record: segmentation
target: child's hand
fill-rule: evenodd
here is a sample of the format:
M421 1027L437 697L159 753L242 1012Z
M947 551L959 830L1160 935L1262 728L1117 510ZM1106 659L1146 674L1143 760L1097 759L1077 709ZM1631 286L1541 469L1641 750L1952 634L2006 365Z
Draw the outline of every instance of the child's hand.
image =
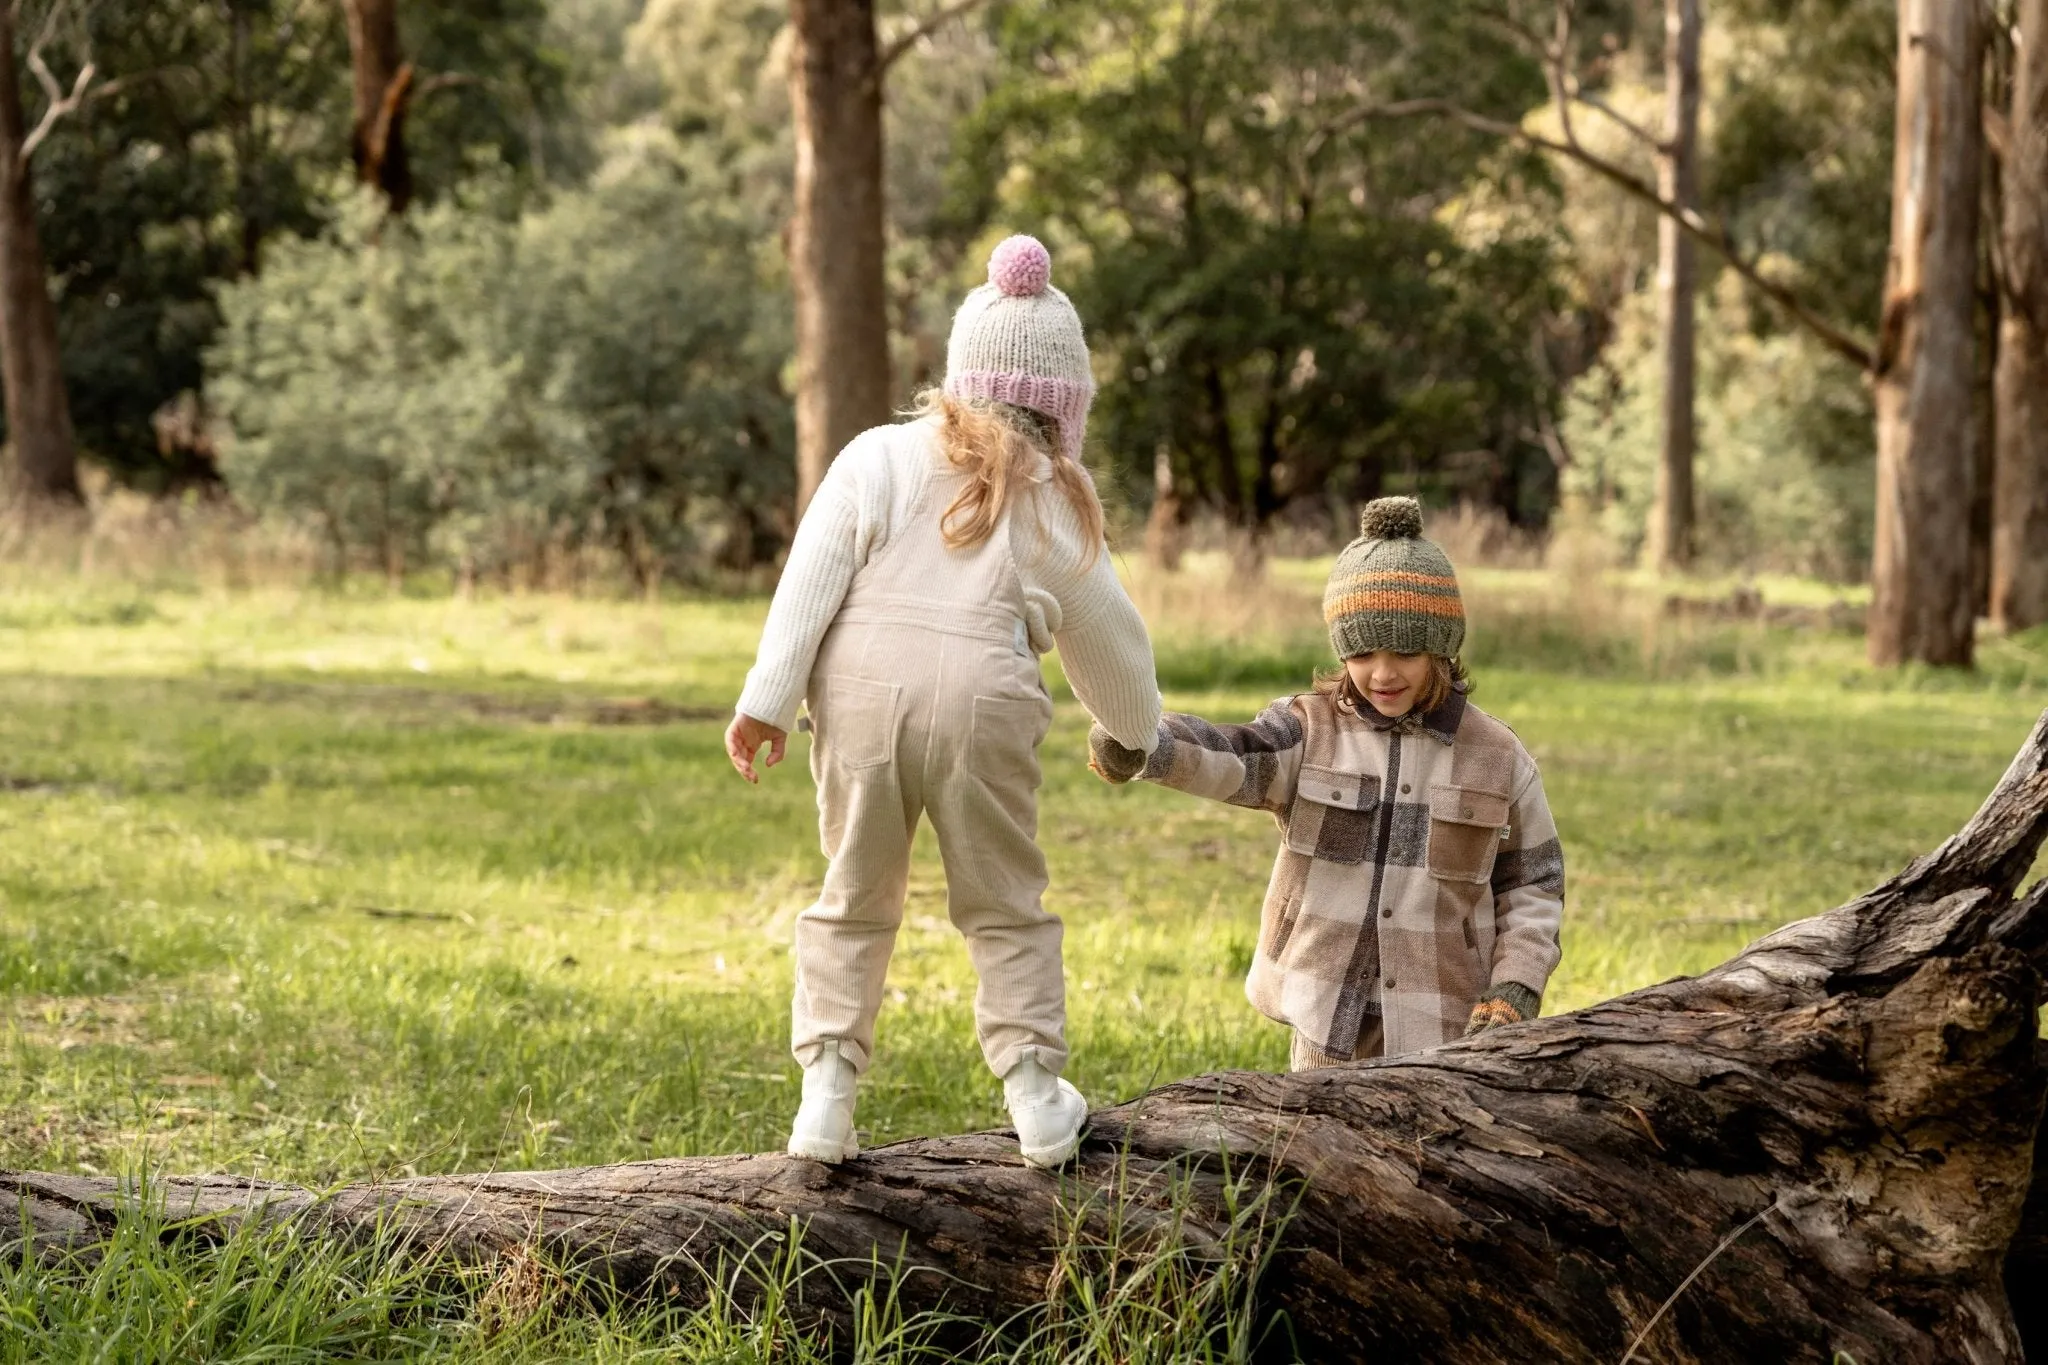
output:
M1522 1022L1536 1016L1540 1009L1540 998L1534 991L1518 983L1507 982L1490 990L1480 998L1472 1012L1463 1036L1471 1037L1501 1024Z
M1091 727L1089 738L1091 756L1089 766L1096 774L1112 784L1127 783L1139 775L1146 767L1147 757L1143 751L1126 747L1113 738L1099 723Z
M787 732L743 714L737 714L725 734L726 750L734 768L747 782L758 784L759 779L753 760L765 744L768 750L762 766L773 767L781 762L786 751Z

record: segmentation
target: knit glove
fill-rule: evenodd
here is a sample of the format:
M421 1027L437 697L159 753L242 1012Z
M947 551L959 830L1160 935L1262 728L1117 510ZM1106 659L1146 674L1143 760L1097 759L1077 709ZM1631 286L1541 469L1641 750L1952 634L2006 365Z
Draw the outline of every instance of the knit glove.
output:
M1515 982L1505 982L1487 991L1474 1007L1463 1036L1472 1037L1500 1024L1521 1022L1535 1017L1540 1009L1540 996L1528 987Z
M1141 750L1126 747L1119 742L1100 724L1093 724L1089 735L1090 769L1106 781L1115 784L1127 783L1143 772L1147 762L1147 755Z

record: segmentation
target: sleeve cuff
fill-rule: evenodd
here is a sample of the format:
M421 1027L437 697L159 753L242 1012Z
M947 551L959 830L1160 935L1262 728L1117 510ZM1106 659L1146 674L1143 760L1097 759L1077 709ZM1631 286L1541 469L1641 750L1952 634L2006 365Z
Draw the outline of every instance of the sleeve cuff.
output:
M750 691L742 694L735 706L735 712L788 733L794 730L801 698L788 699L777 704L774 699L761 696Z

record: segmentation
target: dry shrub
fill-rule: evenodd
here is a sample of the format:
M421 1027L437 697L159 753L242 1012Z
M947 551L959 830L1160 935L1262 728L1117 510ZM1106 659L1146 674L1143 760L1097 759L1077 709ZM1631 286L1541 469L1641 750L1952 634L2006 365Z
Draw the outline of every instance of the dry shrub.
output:
M1442 548L1456 566L1523 569L1540 567L1545 561L1547 545L1544 533L1512 524L1501 510L1468 502L1428 515L1425 534Z
M1247 573L1243 557L1227 549L1184 554L1181 571L1171 572L1134 558L1125 565L1132 597L1151 630L1160 633L1245 642L1281 638L1307 631L1319 635L1322 630L1319 580L1312 588L1285 576L1263 572Z
M308 582L321 571L321 549L305 534L257 522L224 496L149 497L95 480L81 509L0 507L0 579L41 584L58 577L105 581L137 586L187 585L223 589Z

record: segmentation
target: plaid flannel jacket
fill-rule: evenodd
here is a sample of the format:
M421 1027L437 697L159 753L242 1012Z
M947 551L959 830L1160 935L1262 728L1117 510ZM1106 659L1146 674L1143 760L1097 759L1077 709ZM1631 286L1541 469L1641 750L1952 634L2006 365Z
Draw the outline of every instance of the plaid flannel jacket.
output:
M1558 961L1564 884L1562 851L1535 764L1512 731L1456 693L1433 712L1392 722L1358 715L1320 693L1278 699L1250 724L1217 726L1195 716L1169 712L1161 722L1159 745L1140 776L1187 792L1273 813L1283 834L1246 990L1253 1005L1331 1055L1351 1056L1366 1016L1380 1014L1388 1054L1437 1045L1461 1034L1480 995L1495 983L1516 982L1541 994Z

